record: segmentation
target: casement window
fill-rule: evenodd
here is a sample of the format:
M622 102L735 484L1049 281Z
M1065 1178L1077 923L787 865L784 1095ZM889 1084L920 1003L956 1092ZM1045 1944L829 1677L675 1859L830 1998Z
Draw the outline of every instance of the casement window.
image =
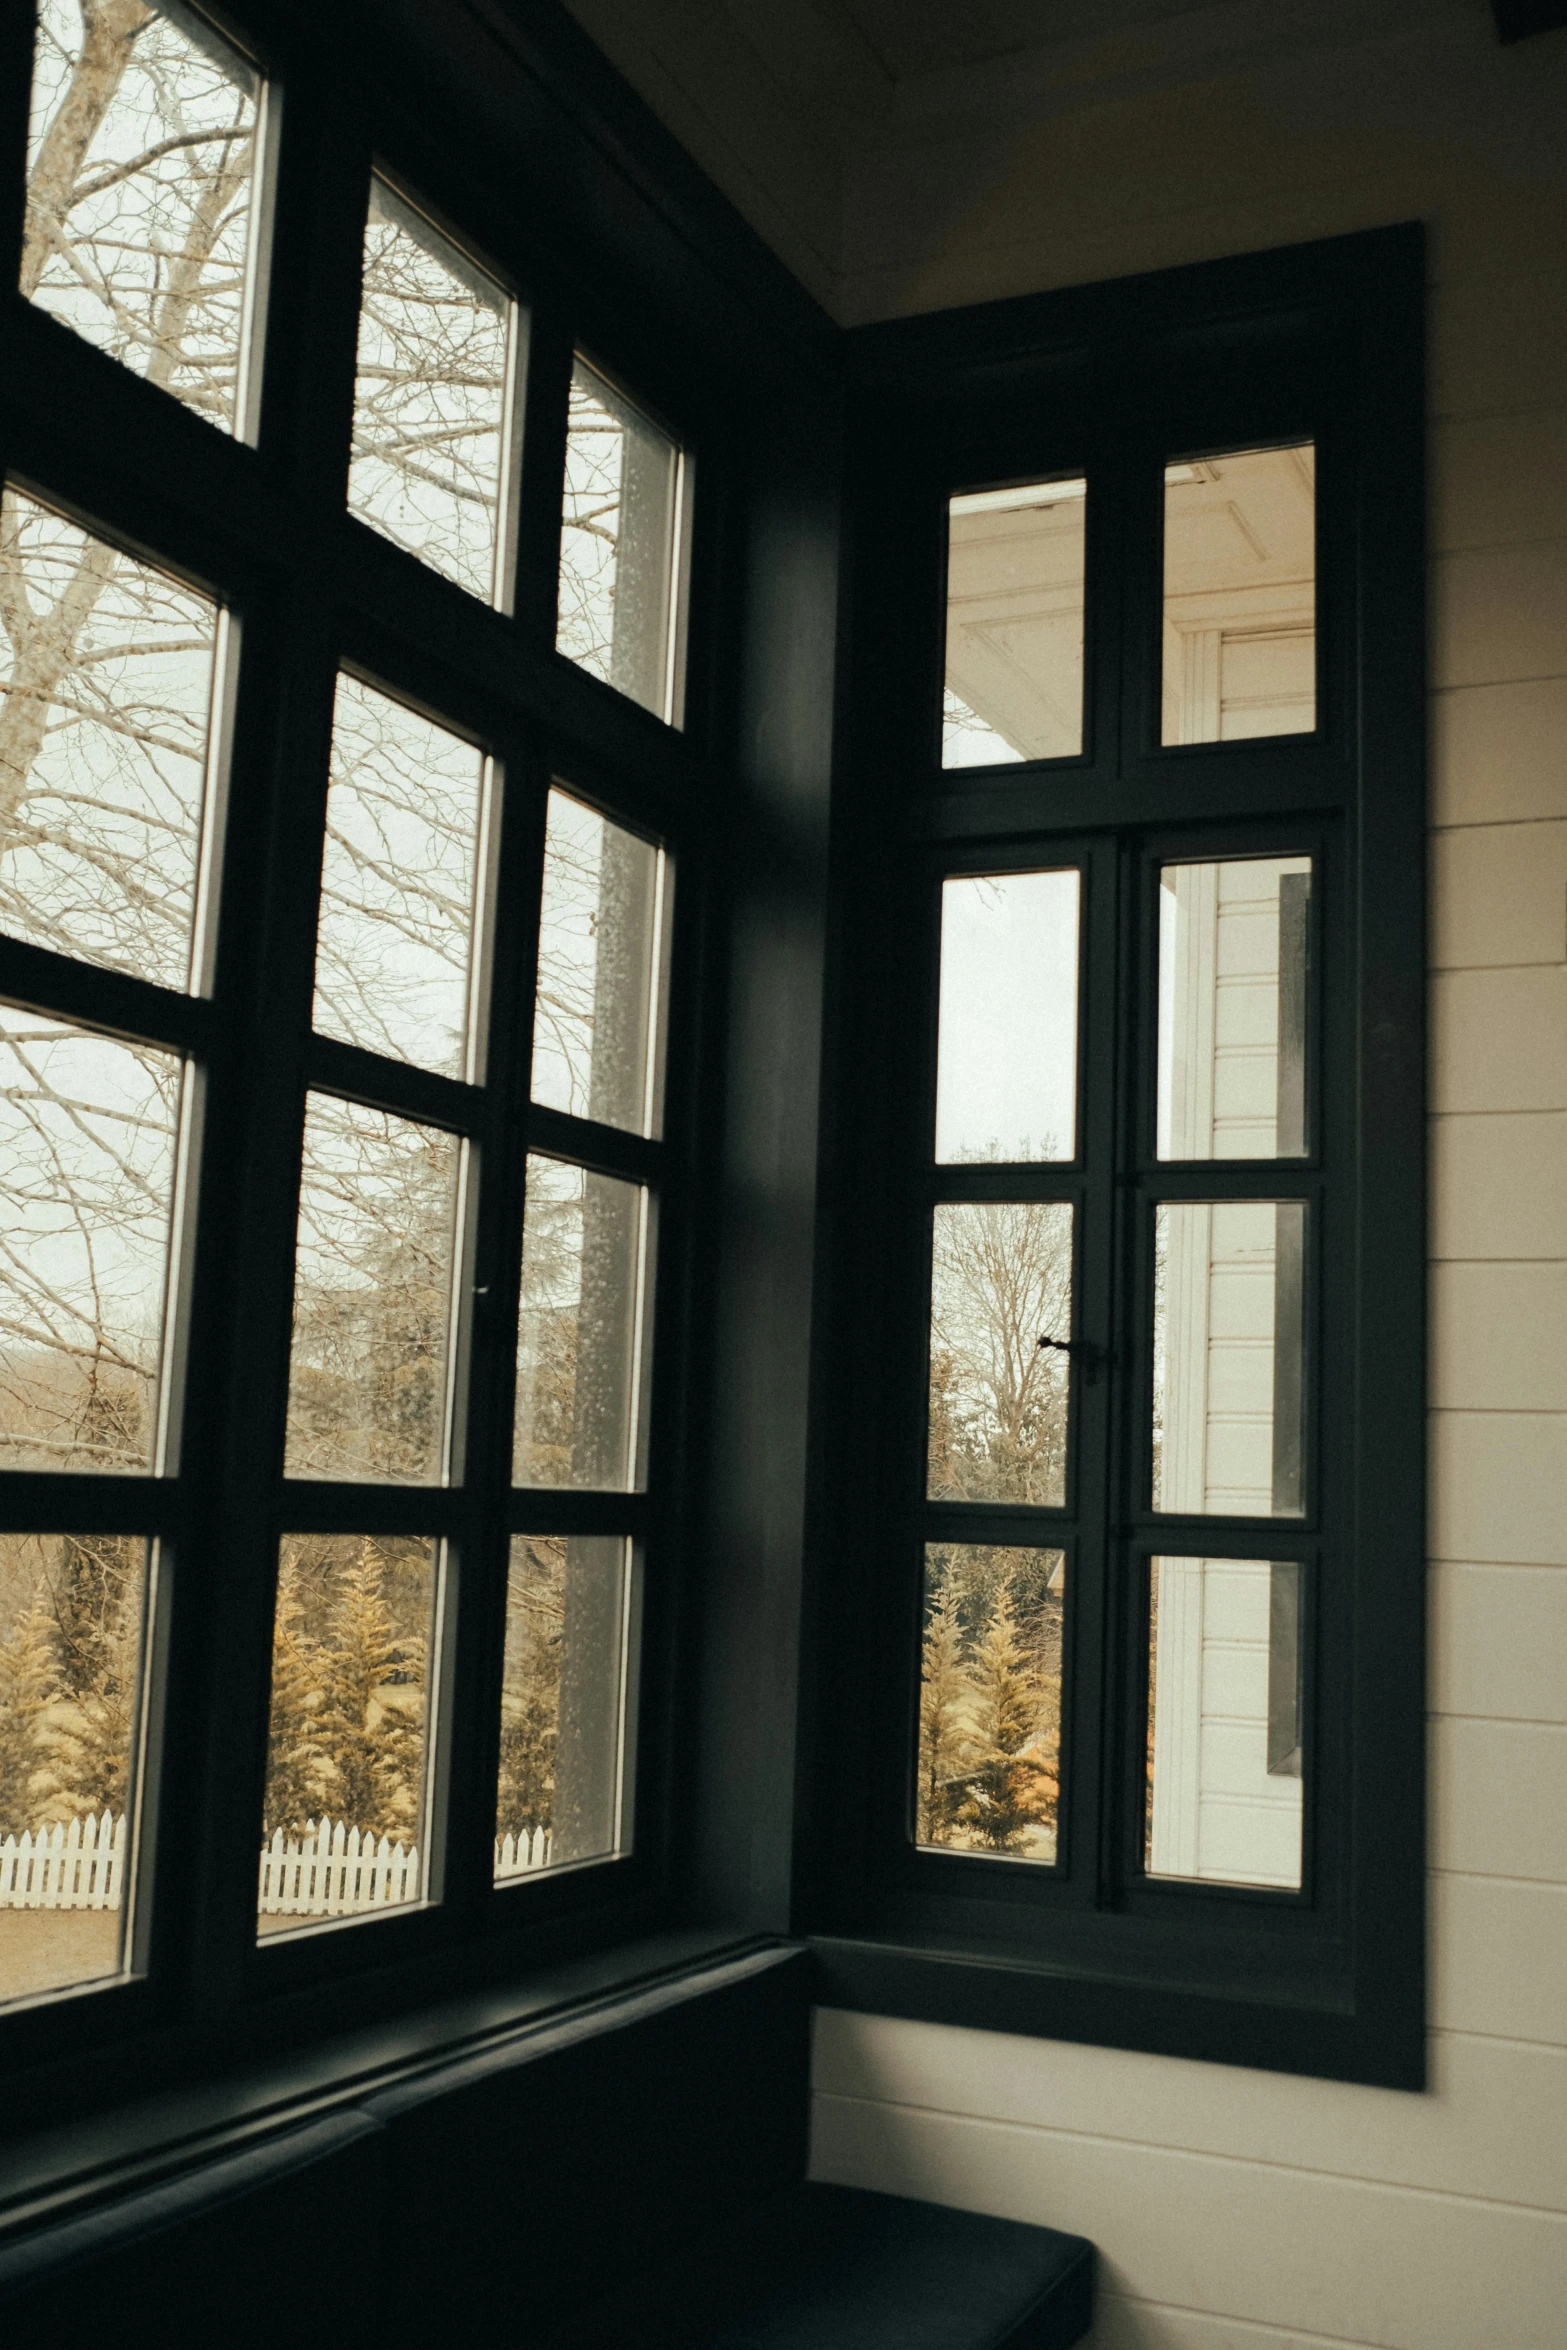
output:
M659 1712L640 1701L666 1622L677 1513L668 1420L680 1373L691 1012L683 974L705 719L687 657L696 427L663 419L687 395L651 347L557 285L513 211L371 102L281 11L223 24L186 8L42 3L10 48L32 91L5 157L21 238L0 424L0 2032L26 2062L268 1994L486 1942L513 1955L547 1922L560 1950L582 1916L601 1940L644 1914L656 1864Z
M843 1143L846 1209L823 1649L815 1911L830 1997L856 2005L1393 2081L1420 2073L1421 856L1418 240L1387 236L860 335L856 595L858 829L839 1034L846 1093L864 1107Z

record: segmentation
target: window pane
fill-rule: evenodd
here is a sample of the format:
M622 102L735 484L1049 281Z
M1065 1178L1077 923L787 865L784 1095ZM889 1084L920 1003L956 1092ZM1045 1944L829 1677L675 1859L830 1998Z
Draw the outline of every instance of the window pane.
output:
M1069 1161L1075 1154L1078 956L1080 877L1075 870L947 879L943 885L936 1157L942 1163L968 1160Z
M681 683L677 670L683 491L683 453L635 405L578 357L572 377L563 507L557 649L661 718L679 724Z
M36 1015L0 1007L0 1468L115 1473L146 1471L157 1466L162 1356L182 1072L178 1059L145 1047L133 1047Z
M1301 1882L1303 1794L1301 1751L1301 1570L1294 1562L1166 1557L1151 1560L1149 1691L1145 1865L1151 1875L1298 1889Z
M427 1873L426 1804L441 1546L416 1536L288 1535L281 1542L273 1649L266 1788L258 1890L259 1932L264 1936L332 1919L361 1918L424 1899Z
M120 1974L126 1969L137 1810L136 1770L146 1655L147 1544L135 1535L0 1534L0 2001L19 1999Z
M497 576L508 428L508 382L513 306L502 288L380 179L373 177L365 240L349 492L350 510L476 596L500 602L504 584Z
M456 1077L466 1071L476 863L485 769L482 752L351 677L341 676L337 687L317 951L314 1025L325 1034Z
M1065 1555L1058 1550L933 1543L926 1548L920 1717L914 1839L920 1846L1051 1863L1057 1859Z
M1164 866L1161 873L1158 1156L1167 1159L1300 1157L1306 1149L1305 1086L1310 859L1282 858Z
M1077 755L1082 749L1084 574L1086 481L1075 477L955 496L950 500L943 765L952 768Z
M1163 743L1197 743L1314 731L1316 723L1314 447L1309 444L1170 464L1165 472Z
M183 991L190 977L218 616L210 601L76 527L24 494L7 487L0 516L0 927L26 941Z
M214 32L137 5L79 5L77 0L41 0L28 148L28 200L20 283L22 292L97 346L223 426L236 422L246 320L252 179L259 82L249 66Z
M292 1476L438 1483L445 1459L448 1357L460 1143L448 1133L323 1095L311 1095L305 1120L285 1470Z
M1297 1201L1164 1204L1156 1210L1153 1507L1161 1511L1228 1515L1299 1516L1303 1507L1303 1301L1305 1205Z
M1063 1343L1071 1339L1073 1210L1066 1202L938 1204L934 1218L927 1487L931 1498L1064 1505L1069 1386L1066 1354L1040 1344L1047 1337Z
M646 1293L648 1194L643 1187L530 1154L527 1165L513 1472L517 1484L625 1490L641 1484L640 1439L646 1325L651 1302Z
M500 1881L626 1850L630 1840L622 1782L631 1744L626 1716L633 1670L631 1546L621 1538L524 1535L513 1538L510 1551L496 1830L495 1876Z
M556 789L550 793L542 901L532 1080L532 1099L543 1105L649 1136L659 1128L659 982L665 914L664 853Z

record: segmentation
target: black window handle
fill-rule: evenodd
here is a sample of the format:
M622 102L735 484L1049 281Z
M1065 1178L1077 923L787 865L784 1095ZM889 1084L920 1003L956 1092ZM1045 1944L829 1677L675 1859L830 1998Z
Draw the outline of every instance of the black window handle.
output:
M1105 1350L1087 1340L1067 1341L1045 1333L1038 1340L1038 1349L1059 1352L1080 1362L1087 1382L1092 1383L1096 1378L1100 1367L1113 1359Z

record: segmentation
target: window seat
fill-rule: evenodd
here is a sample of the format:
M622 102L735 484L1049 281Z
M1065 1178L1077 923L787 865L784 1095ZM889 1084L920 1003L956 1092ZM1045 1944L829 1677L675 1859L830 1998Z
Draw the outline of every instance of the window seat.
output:
M806 2182L758 2207L721 2236L705 2234L654 2278L594 2309L586 2323L562 2333L550 2350L617 2350L631 2340L642 2350L1064 2350L1082 2339L1091 2324L1094 2252L1087 2240L1048 2229L857 2189Z

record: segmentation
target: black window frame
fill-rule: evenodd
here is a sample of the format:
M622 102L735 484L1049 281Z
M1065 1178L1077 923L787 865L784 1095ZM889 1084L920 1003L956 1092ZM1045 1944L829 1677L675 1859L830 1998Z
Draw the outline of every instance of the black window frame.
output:
M268 83L257 429L230 437L75 334L8 286L0 298L9 362L0 385L0 472L92 529L215 597L238 637L215 971L206 996L183 995L0 938L0 997L187 1052L205 1084L179 1473L165 1479L0 1474L0 1524L23 1531L146 1531L164 1546L163 1592L148 1678L149 1768L140 1796L143 1885L130 1974L11 2004L0 2013L12 2132L112 2101L199 2065L401 2011L441 1990L533 1977L542 1965L643 1936L670 1921L674 1637L691 1542L690 1331L701 1301L691 1239L713 1117L700 1077L713 1020L706 940L715 886L714 809L731 786L724 660L736 479L729 370L757 363L758 321L732 322L702 279L650 288L626 263L642 231L586 206L578 126L534 90L549 135L529 177L504 180L442 110L453 84L478 111L471 58L422 74L418 27L402 26L368 59L355 30L279 0L210 15ZM279 1534L430 1532L461 1546L463 1591L451 1612L435 1832L441 1880L425 1906L257 1941L255 1886ZM309 1484L282 1475L301 1127L312 1087L448 1127L486 1152L470 1268L456 1268L458 1310L490 1326L470 1331L465 1473L445 1486ZM486 1083L469 1087L310 1033L333 691L344 667L484 748L500 789ZM361 259L372 170L495 270L521 309L515 387L519 475L511 595L476 598L348 511L347 487ZM496 1885L491 1865L508 1538L512 1531L623 1535L636 1545L644 1590L630 1851ZM525 1156L532 1147L656 1187L658 1223L646 1490L616 1494L511 1486L512 1408ZM529 1104L527 1078L547 796L554 782L668 854L676 913L665 955L663 1124L651 1139ZM697 485L687 507L681 723L671 726L556 652L556 585L569 375L575 350L588 349L675 436ZM11 11L0 44L0 248L20 251L32 10ZM669 332L670 293L701 330L685 348Z
M1424 2080L1424 910L1423 247L1419 228L1402 228L850 332L846 514L854 553L837 924L840 957L829 1047L843 1103L830 1175L840 1214L818 1406L827 1442L814 1515L820 1558L810 1703L820 1738L802 1794L801 1906L829 2003L1410 2087ZM1150 1553L1300 1557L1308 1596L1305 1872L1300 1893L1148 1879L1141 1868ZM1319 1480L1305 1520L1159 1519L1147 1508L1152 1201L1227 1196L1318 1200L1306 1327L1318 1332L1307 1435ZM1301 1160L1155 1162L1150 1103L1161 859L1312 852L1317 1127ZM1078 1199L1081 1337L1111 1363L1096 1389L1073 1377L1075 1491L1063 1513L923 1503L929 1200L983 1193ZM915 1850L906 1807L918 1682L920 1543L991 1523L995 1539L1068 1547L1061 1866ZM1317 446L1317 728L1311 735L1171 747L1158 741L1163 467L1168 460L1309 441ZM1086 856L1078 1163L1004 1170L933 1168L935 893L946 873L1039 869ZM940 768L946 499L963 491L1082 472L1088 475L1084 742L1079 756L989 768Z

